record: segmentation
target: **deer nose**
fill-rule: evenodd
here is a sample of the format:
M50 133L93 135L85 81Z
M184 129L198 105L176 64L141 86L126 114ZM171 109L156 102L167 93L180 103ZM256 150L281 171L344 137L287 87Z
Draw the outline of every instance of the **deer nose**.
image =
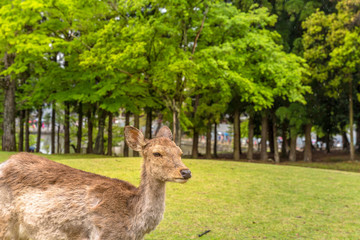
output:
M181 174L184 179L188 179L191 178L191 171L188 169L184 169L180 171Z

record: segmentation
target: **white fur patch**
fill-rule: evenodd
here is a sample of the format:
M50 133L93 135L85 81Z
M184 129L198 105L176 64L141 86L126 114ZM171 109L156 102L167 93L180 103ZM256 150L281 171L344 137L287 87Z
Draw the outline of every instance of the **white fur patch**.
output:
M91 231L90 236L90 240L100 240L100 232L98 228L94 226Z
M174 179L174 182L179 183L185 183L189 180L187 179Z
M89 202L89 206L90 208L94 208L102 201L100 199L96 198L92 198Z
M7 164L8 166L8 162L6 161L0 164L0 178L3 177L3 170L6 166Z
M28 237L28 233L27 235L25 227L21 224L19 224L19 234L20 238L25 239L29 238Z

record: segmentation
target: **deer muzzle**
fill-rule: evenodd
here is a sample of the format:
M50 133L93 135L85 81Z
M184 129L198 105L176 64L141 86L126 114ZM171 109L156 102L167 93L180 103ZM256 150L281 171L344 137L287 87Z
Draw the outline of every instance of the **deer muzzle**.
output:
M184 169L180 171L181 174L184 179L186 179L186 180L191 178L191 171L188 169Z

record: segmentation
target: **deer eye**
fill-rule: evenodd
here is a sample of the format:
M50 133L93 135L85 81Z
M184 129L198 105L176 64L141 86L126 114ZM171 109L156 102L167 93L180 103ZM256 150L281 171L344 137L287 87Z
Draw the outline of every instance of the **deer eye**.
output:
M156 157L161 157L162 155L160 153L156 152L152 154Z

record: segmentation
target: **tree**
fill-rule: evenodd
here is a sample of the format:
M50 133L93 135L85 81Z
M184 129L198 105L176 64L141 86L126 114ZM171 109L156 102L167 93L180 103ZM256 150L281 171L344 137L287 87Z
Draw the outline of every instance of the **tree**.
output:
M3 57L5 63L1 73L3 77L5 91L4 112L4 121L3 126L5 130L3 137L4 139L3 144L4 150L15 150L15 115L16 111L15 96L15 90L20 73L27 71L30 67L37 76L43 72L43 63L47 61L44 53L50 50L49 43L55 43L55 39L47 30L48 25L44 22L44 15L46 6L43 2L25 1L20 1L3 1L0 5L0 45L4 47L0 48L0 53Z
M315 81L319 81L325 85L325 92L329 97L336 98L340 96L339 91L339 87L347 85L344 89L347 89L349 108L350 147L350 159L354 161L353 126L353 93L354 89L353 82L353 78L359 71L359 62L360 56L354 51L359 45L358 37L359 35L358 24L355 17L359 15L358 4L354 1L341 1L336 5L337 13L327 15L323 12L319 11L312 15L303 25L306 30L304 37L304 45L305 49L304 56L309 61L312 72L312 77Z
M15 116L16 112L15 97L16 79L11 79L11 75L9 72L4 78L3 83L5 94L4 98L4 102L3 129L2 145L2 149L6 151L16 151L15 132ZM9 69L13 63L15 55L6 53L4 55L5 70Z
M267 27L275 26L276 16L270 15L266 8L261 8L253 7L246 13L241 12L232 6L225 4L220 4L210 10L208 16L215 19L207 21L204 27L204 36L207 39L216 39L215 43L201 51L199 53L207 52L213 65L217 64L217 69L223 71L223 75L226 83L231 90L232 98L237 99L242 103L253 106L254 110L257 111L272 107L275 97L287 98L291 101L304 101L303 94L310 89L302 84L302 77L305 72L304 61L300 58L292 54L286 54L277 43L279 36L276 32L268 30ZM212 24L216 25L212 29ZM235 156L240 155L236 152Z
M271 110L279 98L291 102L304 101L303 96L309 89L301 82L305 71L303 59L287 53L287 49L282 47L280 35L275 30L279 23L270 3L261 1L263 7L246 5L243 12L230 3L207 1L196 1L169 2L160 0L131 3L92 0L24 1L1 2L0 22L15 22L8 28L2 23L0 41L4 47L0 51L4 55L13 54L13 62L7 69L0 63L3 79L16 79L12 81L18 89L16 101L21 103L22 109L37 109L44 104L57 103L59 107L66 102L66 138L65 150L69 152L71 131L69 124L70 109L77 109L78 122L76 151L80 151L82 138L82 108L86 113L88 132L88 152L92 152L93 120L98 119L96 151L104 154L105 140L104 128L107 115L116 115L120 108L138 115L145 109L150 125L153 113L161 111L163 118L173 126L175 142L180 145L181 131L193 130L195 148L198 133L208 132L208 156L210 156L211 126L220 122L226 109L234 121L236 132L234 151L235 159L240 159L239 115L250 112L254 113ZM24 71L29 75L25 79L20 76ZM108 128L108 138L112 136L112 129ZM287 12L291 13L291 7L286 6ZM275 132L270 140L276 139ZM149 136L151 126L147 126Z
M333 29L333 34L340 35L341 40L339 45L335 47L331 54L330 66L334 68L339 74L336 75L334 81L343 81L348 82L349 113L350 143L350 160L354 160L355 156L353 129L354 124L353 101L353 80L360 72L360 55L356 49L359 49L360 45L359 34L360 36L360 21L355 19L360 17L360 10L358 1L340 1L337 6L338 11L337 18L337 22L341 27Z

